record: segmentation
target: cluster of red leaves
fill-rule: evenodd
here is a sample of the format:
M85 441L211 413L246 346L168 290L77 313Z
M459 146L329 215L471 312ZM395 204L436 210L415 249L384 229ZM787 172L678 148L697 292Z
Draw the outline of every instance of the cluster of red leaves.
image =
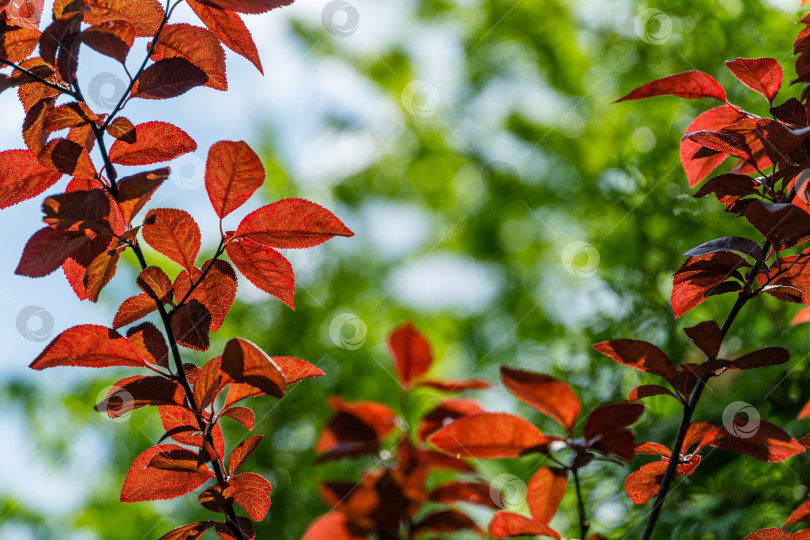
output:
M740 58L726 62L726 67L742 84L762 95L769 104L770 118L752 114L729 102L724 88L710 75L697 71L688 71L645 84L618 101L673 95L689 99L706 98L719 100L723 104L701 114L688 127L680 145L681 159L690 187L700 186L694 197L714 196L731 215L742 217L762 236L763 244L747 238L722 236L687 251L687 260L674 276L671 301L675 317L680 317L711 296L737 292L737 302L726 324L732 323L739 309L750 299L764 292L782 301L810 305L810 247L810 201L802 175L810 166L810 15L801 20L805 27L793 43L798 77L790 84L805 83L800 98L792 97L777 105L776 100L784 79L780 63L772 58ZM620 363L666 379L672 389L648 383L631 390L631 401L654 395L670 395L684 404L684 417L678 439L684 442L675 452L658 443L641 443L635 453L661 456L661 461L645 465L626 479L626 491L634 503L644 503L659 492L665 473L690 476L701 461L700 451L707 446L727 449L769 462L780 462L804 451L809 437L798 441L773 424L761 420L752 432L747 432L748 418L735 418L720 428L706 422L688 423L706 380L730 370L742 370L783 364L790 358L787 351L777 347L758 350L731 361L718 358L725 332L712 320L684 330L706 357L703 364L684 363L677 369L661 350L646 342L624 339L595 344L596 349ZM765 529L746 537L754 539L807 538L807 531L793 534L776 529ZM789 518L787 525L803 520L810 506L806 503ZM803 309L793 323L810 321L810 308ZM732 165L720 174L709 177L727 159ZM799 416L810 414L810 403ZM657 512L648 524L654 526ZM650 526L643 537L649 539Z
M316 447L321 462L349 457L379 456L379 463L358 482L321 482L321 495L330 510L311 524L304 536L304 540L356 540L373 537L382 540L397 540L401 538L442 538L455 531L469 531L479 536L484 534L473 519L456 507L459 502L495 507L488 483L482 480L464 460L429 448L426 439L445 424L463 416L484 412L475 400L464 398L447 398L419 419L418 429L411 431L390 407L376 402L345 402L333 397L331 404L336 413L324 428ZM403 399L408 401L414 389L420 386L448 392L485 388L489 385L481 380L437 381L423 378L434 362L429 341L409 322L393 331L388 342L394 362L397 378L402 387ZM429 488L434 471L456 473L451 480ZM382 450L384 444L394 438L394 451Z
M30 365L37 370L58 366L142 368L151 372L120 379L95 408L113 419L145 406L157 406L165 431L157 445L141 453L130 468L120 496L123 502L176 498L213 481L198 497L202 507L226 517L183 526L162 537L174 540L198 538L212 527L221 538L254 538L252 522L264 519L270 505L271 484L258 474L239 471L261 442L262 435L248 437L227 452L219 420L225 416L252 430L256 421L253 410L237 404L246 398L265 395L281 398L289 385L324 373L307 361L288 357L271 357L250 341L233 337L218 356L200 366L182 363L178 345L204 352L210 345L210 333L219 331L236 296L237 271L259 288L293 308L294 272L279 249L314 247L335 236L353 236L351 231L327 209L303 199L285 199L262 207L247 215L234 230L223 229L223 220L261 188L266 175L259 156L244 142L219 141L208 150L204 184L220 225L220 243L212 258L198 263L202 233L189 212L170 208L150 208L138 224L134 221L170 174L168 167L144 171L119 178L115 167L146 166L175 159L198 148L196 142L180 128L160 120L136 124L118 114L132 98L163 99L176 97L197 86L227 90L224 45L248 59L261 71L259 55L239 13L262 13L287 4L292 0L185 0L205 26L168 23L171 13L183 0L169 1L165 10L156 0L56 0L50 25L39 31L44 1L0 0L0 66L10 68L10 74L0 73L0 92L15 87L26 113L22 131L27 148L0 152L0 209L39 196L66 176L70 177L63 192L46 197L42 205L44 226L27 242L15 273L36 278L48 275L61 268L78 298L95 302L115 274L122 253L131 248L143 269L135 280L140 293L123 301L110 328L84 324L67 329L54 339ZM149 37L147 55L124 96L109 114L94 112L82 93L76 72L82 44L124 65L136 38ZM143 243L180 267L177 273L147 264ZM165 333L152 323L139 321L157 310ZM89 154L97 149L104 166L98 169ZM237 517L234 506L242 507L248 517ZM117 329L139 322L123 335Z
M513 458L533 454L550 456L565 451L574 455L570 465L557 467L543 467L537 470L528 484L527 501L532 517L502 510L495 514L489 526L490 536L501 538L529 535L551 537L559 540L562 536L548 525L557 511L566 489L569 472L574 474L600 455L629 460L634 456L635 435L627 428L640 418L644 408L640 403L620 402L597 406L584 420L584 429L581 437L575 437L574 432L579 422L581 404L573 390L565 383L547 375L518 370L501 366L501 381L508 390L519 399L555 421L565 429L565 436L544 434L531 423L513 414L480 412L459 418L432 435L428 441L448 454L469 458Z

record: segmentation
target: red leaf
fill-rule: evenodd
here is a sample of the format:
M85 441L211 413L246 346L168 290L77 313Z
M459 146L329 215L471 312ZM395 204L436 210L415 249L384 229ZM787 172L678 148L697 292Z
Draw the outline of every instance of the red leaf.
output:
M261 73L263 72L258 52L249 31L239 16L235 13L210 7L194 0L187 0L188 4L206 26L224 45L252 62Z
M295 310L293 298L295 286L294 272L289 262L279 253L273 249L247 239L228 242L226 246L226 251L231 260L240 272L252 283L258 288L282 301L291 308Z
M147 364L136 348L124 337L115 331L102 326L92 325L81 325L67 329L54 339L36 359L31 363L30 368L38 370L58 366L100 367L123 366L142 367Z
M554 420L571 432L580 410L580 402L569 386L565 383L547 375L539 374L514 369L501 365L501 379L504 385L512 394Z
M304 248L316 246L335 236L353 237L354 233L347 228L333 213L321 206L303 199L293 198L281 200L263 207L247 215L237 228L236 238L246 237L262 245L277 248Z
M765 529L761 529L745 537L743 540L792 540L797 538L797 536L778 528L769 528Z
M154 299L163 303L168 303L172 301L173 291L172 284L169 278L163 270L159 267L150 266L141 271L136 280L137 285L147 294Z
M735 369L750 369L785 364L790 358L790 354L786 349L779 347L769 347L749 353L732 361L731 366Z
M48 112L45 118L44 125L45 129L49 131L56 131L81 125L98 120L95 114L84 103L78 102L73 102L58 106Z
M301 540L365 540L367 535L358 536L350 531L347 519L345 515L337 511L331 511L319 517L308 526Z
M419 425L419 438L424 440L430 435L442 427L459 418L470 415L485 412L478 403L477 401L469 399L451 399L443 402L421 418Z
M802 503L789 517L783 526L788 526L800 522L805 522L810 521L810 499Z
M590 440L617 432L635 423L640 418L644 411L644 406L639 403L611 403L599 407L593 410L587 417L584 433L585 438Z
M426 338L415 328L411 322L407 322L393 331L389 336L388 345L400 380L405 387L410 387L412 380L425 373L431 365L433 360L430 345Z
M168 347L162 334L154 324L147 322L139 325L128 330L127 336L132 345L136 348L143 358L149 362L164 367L168 367Z
M535 520L519 514L504 511L500 511L494 515L489 525L489 534L495 538L508 538L522 536L544 536L554 538L558 540L562 537L547 525L540 523Z
M635 454L652 455L657 455L668 458L671 456L671 452L669 448L659 443L651 442L639 443L635 448Z
M294 0L203 0L202 3L228 11L233 11L239 13L245 13L252 14L263 13L276 8L292 4Z
M421 380L415 385L422 387L427 387L446 392L460 392L468 390L473 390L490 388L492 385L489 381L479 378L474 379L452 380Z
M0 153L0 208L6 208L39 195L58 181L62 175L60 171L43 167L37 159L36 155L28 150L7 150Z
M66 139L53 139L46 144L38 156L39 161L48 168L58 170L63 173L81 178L92 178L96 176L95 168L87 151L79 144Z
M83 283L86 297L93 302L97 302L100 292L109 282L115 274L120 254L118 250L110 250L102 253L93 260L88 267L83 279Z
M20 276L37 277L43 277L57 270L66 259L90 243L91 238L80 231L62 231L48 226L35 232L25 245L22 256L14 273Z
M162 30L151 58L156 61L168 58L181 57L187 60L204 72L208 80L204 85L219 90L227 90L225 55L224 50L215 36L206 29L188 24L182 23L166 25Z
M221 390L224 386L220 372L221 364L221 357L216 357L205 363L196 378L193 389L194 401L201 410L206 410L211 403L215 400Z
M728 291L741 290L740 284L734 281L725 281L731 278L742 279L739 269L752 266L747 261L738 255L728 252L718 252L687 259L674 276L671 301L676 318L681 316L700 304L710 295L717 292L722 286L733 285Z
M314 365L304 360L291 357L273 357L274 361L284 375L287 385L289 385L311 377L317 377L325 375L323 371Z
M250 341L240 338L234 338L228 341L222 356L222 371L235 381L248 384L276 398L282 398L286 388L286 381L282 372L276 363L262 350Z
M162 536L159 540L195 540L201 537L214 523L213 521L209 521L205 522L200 522L182 526L177 528Z
M519 417L503 413L481 413L461 418L444 427L430 437L429 441L438 448L447 453L469 458L496 458L517 457L531 449L543 449L547 446L548 441L536 427Z
M270 506L271 483L258 474L248 472L238 474L230 479L229 483L234 489L236 503L240 505L248 514L251 519L255 521L261 521L265 517Z
M240 516L237 519L242 532L246 540L253 540L257 537L252 522L247 518ZM224 540L238 540L231 529L226 523L217 523L215 526L216 533Z
M717 154L706 157L695 158L695 154L701 149L700 145L688 138L681 141L680 152L681 160L689 182L690 187L696 186L726 159L727 155ZM685 134L706 130L718 131L745 118L742 114L732 107L727 105L723 105L712 109L701 114L687 127Z
M791 327L796 325L805 323L810 322L810 307L806 307L797 312L791 322Z
M489 483L479 482L468 482L454 481L438 487L432 490L429 495L429 500L433 502L448 503L462 502L487 506L498 508L497 504L494 502L490 492L491 487Z
M245 440L234 448L229 459L229 469L231 475L235 474L244 463L255 451L264 436L261 435L256 435Z
M85 0L85 4L92 8L89 12L84 14L84 23L95 24L111 20L124 20L134 23L138 37L152 37L157 31L164 14L161 4L156 0Z
M168 444L151 447L138 456L130 469L122 489L121 502L135 502L176 498L195 489L200 486L213 476L209 469L203 464L196 472L186 471L175 471L150 467L148 465L155 456L162 452L178 451L191 452L177 445Z
M777 463L804 452L805 448L782 429L764 420L754 421L747 417L738 417L733 420L732 433L725 426L719 427L707 434L701 443L701 446L709 445L747 455L762 461Z
M169 176L170 168L162 168L152 171L146 172L123 178L118 181L118 202L124 219L129 223L150 199L152 195L162 184Z
M676 371L667 355L653 344L639 340L621 339L599 343L593 346L594 349L620 363L648 373L661 376L670 381L675 375Z
M118 115L107 127L107 132L118 140L131 144L137 141L137 133L136 128L132 122L126 118Z
M639 470L632 473L626 478L625 485L625 489L632 502L636 504L644 504L658 493L660 487L660 483L668 466L668 462L659 461L642 466Z
M179 264L189 271L194 267L194 263L200 248L201 238L199 227L190 214L182 210L163 208L151 209L146 215L142 229L143 238L152 248Z
M548 524L556 514L565 493L567 485L567 471L556 467L542 467L532 477L528 484L527 501L532 515L539 523Z
M124 301L119 308L114 318L113 324L113 328L117 329L137 321L149 314L157 309L157 307L154 300L146 294L140 294L129 298Z
M265 177L265 170L258 155L244 142L219 141L212 146L208 155L205 174L205 183L209 198L218 216L222 218L229 214L247 201L254 192L263 184Z
M210 346L209 331L211 323L211 314L206 307L196 300L191 300L179 307L173 314L171 318L171 325L175 335L178 344L192 349L204 351Z
M688 139L703 147L719 152L747 161L753 161L752 150L746 142L745 137L737 133L728 133L706 130L686 134L683 139Z
M82 32L82 42L101 54L108 56L124 64L129 51L133 44L136 34L135 25L128 21L122 20L110 20L92 26Z
M712 77L705 73L693 70L677 74L653 81L638 88L617 101L636 100L665 95L673 95L689 99L709 97L722 101L726 101L726 93L722 86Z
M169 436L179 443L200 448L204 445L203 437L196 417L194 413L184 406L163 405L165 406L159 406L159 413L164 430L173 434ZM219 456L223 456L225 451L223 434L219 425L215 424L211 432L214 443L214 450ZM208 419L207 415L203 415Z
M782 83L783 77L782 70L778 61L772 58L757 58L753 59L743 58L738 58L734 60L726 62L727 68L744 84L750 88L762 94L763 94L771 104L778 93Z
M704 352L709 359L714 360L717 358L723 338L722 332L715 321L705 321L693 327L687 328L684 331L687 335L695 344L699 348Z
M109 391L106 397L99 403L95 407L98 412L106 413L110 418L118 418L136 409L148 406L175 405L183 405L185 398L185 393L180 384L161 376L133 376L118 381Z
M658 395L668 395L676 397L670 390L659 385L641 385L631 390L628 396L628 401L634 402L647 397Z
M236 274L231 265L223 260L207 261L202 270L194 268L180 272L174 283L175 295L178 302L194 299L203 304L210 312L212 317L211 332L217 332L224 322L236 295L237 285L237 279ZM207 273L202 281L187 298L185 298L193 283L199 282L204 270L211 264L213 265Z
M112 162L124 165L146 165L159 162L168 161L195 150L198 146L183 130L165 122L152 121L135 126L136 134L136 142L132 144L117 139L110 148L109 156Z
M470 517L456 510L442 510L433 513L414 523L411 530L415 536L421 535L426 532L439 533L451 533L455 531L468 530L480 536L484 536L484 533Z
M179 96L193 88L207 84L209 80L208 74L187 59L180 57L172 57L159 60L144 70L141 74L132 90L131 96L146 99L167 99Z
M688 428L683 442L682 450L686 451L703 440L707 433L716 427L710 423L702 421L692 422Z
M246 429L251 430L255 427L255 414L252 409L245 407L240 407L231 407L222 412L222 416L229 417L235 420L244 426Z

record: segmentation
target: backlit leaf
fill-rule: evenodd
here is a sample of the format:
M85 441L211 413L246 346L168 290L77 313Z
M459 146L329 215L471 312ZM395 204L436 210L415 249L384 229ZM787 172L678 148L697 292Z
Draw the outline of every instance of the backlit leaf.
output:
M673 75L650 82L634 90L630 93L617 101L634 100L666 95L672 95L690 99L709 97L722 101L726 101L726 93L722 86L712 77L705 73L693 70Z
M171 160L197 149L197 145L183 130L165 122L152 121L135 126L136 134L136 142L132 144L117 139L111 147L109 154L112 162L124 165L146 165Z
M502 413L481 413L460 418L436 432L429 438L429 442L446 453L469 458L495 458L518 457L528 450L546 448L548 441L536 427L524 420L514 415Z
M6 208L36 196L55 184L63 174L54 168L47 168L40 164L35 154L28 150L7 150L0 153L0 208Z
M653 344L641 340L619 339L604 342L594 345L594 349L620 363L645 372L661 376L670 381L674 376L676 371L667 355Z
M187 0L188 4L206 26L224 45L252 62L261 73L263 73L258 51L249 31L239 16L235 13L218 9L193 0Z
M205 173L205 185L210 200L217 214L221 219L243 204L263 184L265 177L265 170L258 155L244 142L219 141L212 146L208 154Z
M505 511L500 511L495 514L489 524L489 534L495 538L507 538L523 536L539 536L555 538L559 540L561 536L547 525L522 515Z
M218 40L211 32L204 28L184 23L164 25L151 58L156 61L170 58L180 57L187 60L204 72L207 77L206 86L219 90L227 90L225 55L224 51Z
M101 367L122 366L143 367L146 363L137 349L124 337L114 330L99 325L80 325L68 329L52 340L41 354L29 365L33 369L42 369L58 366Z
M388 338L388 346L394 360L394 364L401 382L408 388L411 384L412 380L425 373L430 367L433 361L430 344L424 336L415 328L411 322L407 322L393 331Z
M535 472L528 484L527 501L533 517L542 524L548 524L556 514L565 492L567 485L567 471L556 467L542 467Z
M277 298L294 310L294 302L293 298L295 287L294 273L289 261L278 252L273 249L247 239L242 239L229 242L226 246L226 252L238 270L254 285L265 292Z
M179 57L171 57L156 61L142 72L132 90L131 96L146 99L169 99L183 94L195 87L205 85L209 80L208 75L200 68L185 58Z
M176 471L147 467L151 460L161 452L180 451L190 452L177 445L168 444L152 447L145 451L138 456L130 469L122 489L121 502L133 502L176 498L197 488L213 476L209 469L203 464L196 472L186 471Z
M182 210L164 208L150 209L145 218L142 232L144 240L154 249L182 266L187 270L194 268L194 263L200 248L201 238L199 227L189 213Z
M750 88L762 94L772 103L778 93L782 83L783 77L783 73L780 65L778 61L772 58L739 58L726 62L727 68L744 84Z
M222 356L222 371L228 375L232 380L248 384L276 398L282 398L286 388L286 381L282 372L272 359L262 350L250 341L240 338L234 338L228 341Z
M248 472L238 474L231 478L229 483L234 489L234 496L236 503L240 505L248 514L251 519L255 521L261 521L265 517L270 506L271 483L258 474Z
M567 384L547 375L513 369L505 366L501 366L501 379L504 385L512 394L554 420L564 427L569 431L573 428L580 410L580 403L577 397Z
M232 450L229 461L229 470L232 475L238 471L244 463L255 451L264 436L261 435L256 435L243 441Z

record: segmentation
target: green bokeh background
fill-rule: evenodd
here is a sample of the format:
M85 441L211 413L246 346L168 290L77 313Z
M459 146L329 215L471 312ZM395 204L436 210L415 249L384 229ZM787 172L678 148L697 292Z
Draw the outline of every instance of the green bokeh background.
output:
M716 237L736 234L758 239L749 225L729 217L715 201L693 199L679 164L678 144L688 122L714 103L663 98L643 102L612 104L615 99L649 80L689 69L706 70L727 88L730 100L752 111L767 114L766 101L734 80L722 62L737 57L775 56L787 72L783 99L797 93L786 85L794 74L790 53L799 12L762 1L679 2L669 5L642 2L526 0L414 1L409 35L396 46L376 50L354 49L316 23L292 20L297 41L311 52L307 62L335 62L350 70L401 112L401 122L378 144L373 162L347 176L335 175L328 193L299 184L290 170L284 135L268 125L262 151L269 179L261 195L268 201L299 195L325 203L356 230L358 236L320 246L299 282L295 313L274 300L238 304L211 346L214 352L236 334L255 341L271 354L297 356L317 363L328 376L298 385L279 403L253 399L264 441L251 466L274 482L271 514L258 528L258 538L299 539L310 521L326 510L317 493L318 477L356 478L371 461L314 466L311 448L329 416L327 397L377 400L398 408L398 391L384 342L391 329L409 318L431 338L439 376L483 376L495 381L500 363L545 372L569 381L581 397L585 411L604 401L623 399L633 386L651 379L610 362L591 349L592 343L619 337L646 339L662 347L677 361L698 360L698 352L685 341L682 328L708 319L723 320L734 298L717 296L676 322L668 302L672 276L689 248ZM87 406L114 377L96 372L76 380L71 393L54 401L30 377L0 381L2 407L25 415L37 448L13 450L49 456L55 468L77 434L89 429L104 442L105 465L85 476L92 493L80 513L58 520L14 499L0 500L0 531L26 538L60 538L67 531L80 531L83 537L128 540L158 537L175 526L205 516L193 494L169 503L124 505L117 501L120 485L132 459L161 435L155 411L139 411L124 423L108 424ZM759 528L780 525L807 494L809 456L800 456L782 464L767 464L721 451L712 451L693 476L674 485L655 538L738 539ZM780 344L794 353L790 364L753 373L730 374L709 385L695 418L720 423L725 406L741 400L798 438L810 429L795 416L809 396L807 367L808 329L787 324L797 308L767 298L745 307L725 345L729 355ZM423 75L413 41L426 32L449 32L463 47L462 61L454 68L452 93L442 94L436 112L420 118L403 110L403 90ZM650 506L633 507L622 490L627 468L598 464L583 475L593 530L613 539L638 537ZM473 269L493 287L482 302L438 304L414 300L401 285L427 265L452 283L456 268ZM680 416L678 407L664 398L651 398L637 430L640 439L671 444ZM477 394L490 410L518 411L550 433L559 428L497 388ZM355 350L338 347L329 326L343 312L358 317L367 335ZM487 479L508 473L528 482L535 460L480 463ZM553 524L567 537L576 537L576 508L570 492ZM329 129L362 134L363 121L336 109ZM392 255L377 239L402 235L419 240ZM374 214L406 215L392 222L406 230L375 230ZM566 264L563 252L575 241L591 245ZM236 443L245 433L229 424L225 434ZM414 411L436 395L427 393L414 396ZM650 459L640 456L629 465L632 471ZM647 26L648 8L662 10ZM361 339L343 327L344 339Z

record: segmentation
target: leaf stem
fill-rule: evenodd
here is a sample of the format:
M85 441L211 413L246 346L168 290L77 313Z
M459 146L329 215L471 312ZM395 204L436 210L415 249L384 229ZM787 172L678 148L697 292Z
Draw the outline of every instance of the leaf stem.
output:
M75 98L78 98L75 92L70 89L49 81L37 74L15 63L0 57L0 63L10 67L28 76L45 85L62 93L70 95Z

